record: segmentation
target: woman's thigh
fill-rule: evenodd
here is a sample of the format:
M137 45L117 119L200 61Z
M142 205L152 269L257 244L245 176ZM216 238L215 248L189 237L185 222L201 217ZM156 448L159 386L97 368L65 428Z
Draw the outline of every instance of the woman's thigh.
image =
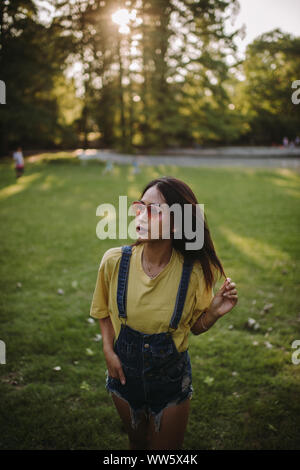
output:
M148 449L155 450L169 450L180 449L183 443L185 431L187 426L190 408L190 400L189 398L178 405L170 406L164 410L161 418L160 431L155 433L154 416L150 416L149 431L149 442Z
M141 420L138 425L136 429L132 429L131 421L130 408L128 403L117 395L113 393L111 395L119 415L124 425L129 438L130 448L135 450L139 449L146 450L147 448L148 442L149 422L146 416L141 412Z

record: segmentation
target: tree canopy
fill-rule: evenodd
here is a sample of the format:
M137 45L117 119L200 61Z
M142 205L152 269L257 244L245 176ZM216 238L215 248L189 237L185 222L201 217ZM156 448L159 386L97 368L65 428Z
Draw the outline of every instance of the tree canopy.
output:
M258 37L247 48L245 60L238 60L236 38L243 33L240 29L228 32L227 23L236 17L239 7L238 0L69 0L3 0L0 5L0 79L5 82L7 91L6 105L0 105L0 125L1 155L18 144L32 148L87 146L109 147L127 151L138 149L156 149L168 146L209 145L236 143L260 144L281 143L283 135L293 139L299 132L299 108L291 102L292 82L300 78L300 37L294 37L277 29Z

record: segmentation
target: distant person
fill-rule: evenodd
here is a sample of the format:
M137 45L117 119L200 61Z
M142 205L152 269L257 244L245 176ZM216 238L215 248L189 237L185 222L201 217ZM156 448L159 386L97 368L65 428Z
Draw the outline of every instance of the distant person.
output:
M289 141L290 140L286 137L284 137L283 140L283 145L284 147L288 147Z
M21 147L18 147L16 151L13 154L13 158L15 162L16 178L18 178L23 175L24 171L24 160L23 156L22 149Z
M111 173L113 170L113 163L109 160L107 160L106 163L106 165L102 173L102 174Z
M296 136L295 141L295 145L298 146L300 145L300 137L298 136Z
M139 162L139 161L138 157L136 157L133 163L133 174L140 173Z

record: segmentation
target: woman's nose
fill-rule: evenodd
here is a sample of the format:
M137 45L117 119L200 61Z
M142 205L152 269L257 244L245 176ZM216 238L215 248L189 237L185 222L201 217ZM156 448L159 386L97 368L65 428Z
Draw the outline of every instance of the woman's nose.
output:
M142 225L146 228L147 228L148 222L148 218L147 211L144 210L141 214L138 215L136 221L137 219L137 225Z

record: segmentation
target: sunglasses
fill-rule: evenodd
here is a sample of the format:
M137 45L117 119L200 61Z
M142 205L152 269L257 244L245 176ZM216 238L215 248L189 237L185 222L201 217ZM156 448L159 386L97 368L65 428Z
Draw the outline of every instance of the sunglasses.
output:
M146 209L147 211L148 217L155 217L159 216L162 212L162 206L165 206L165 204L161 205L163 204L155 203L146 205L143 201L134 201L131 205L134 215L137 216L144 212Z

